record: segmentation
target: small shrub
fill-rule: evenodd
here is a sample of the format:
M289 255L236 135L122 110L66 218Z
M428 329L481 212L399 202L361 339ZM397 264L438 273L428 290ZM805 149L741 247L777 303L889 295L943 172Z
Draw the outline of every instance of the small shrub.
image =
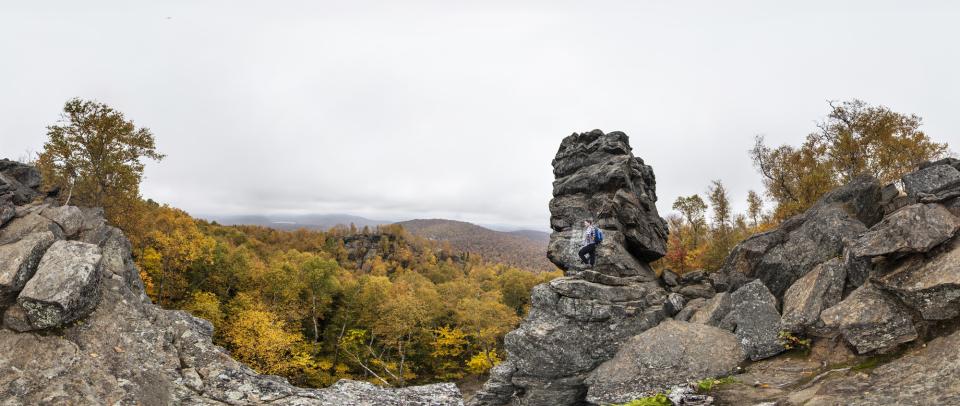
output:
M779 336L779 342L783 345L785 349L790 350L798 349L802 350L806 350L810 348L811 344L811 339L807 338L801 338L794 335L788 331L780 331Z
M617 406L672 406L672 402L668 398L666 394L662 393L657 393L657 394L650 396L633 400L627 403Z
M708 378L700 381L696 383L696 387L699 392L707 392L719 386L735 382L737 381L731 377L725 377L723 378Z

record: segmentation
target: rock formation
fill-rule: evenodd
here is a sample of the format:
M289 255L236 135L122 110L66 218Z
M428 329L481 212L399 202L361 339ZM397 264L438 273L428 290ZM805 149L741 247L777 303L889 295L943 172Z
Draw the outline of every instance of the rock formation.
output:
M568 276L534 287L530 312L519 328L505 336L507 360L495 368L485 386L472 400L473 405L527 404L532 405L573 405L583 403L587 393L586 377L602 363L612 358L622 343L657 324L666 317L664 303L668 297L648 263L664 255L667 235L666 222L657 214L655 184L652 168L633 155L626 135L620 132L605 133L595 130L590 132L570 135L563 140L553 163L555 177L553 193L554 197L550 203L552 235L547 255ZM598 250L597 264L591 268L584 266L577 256L583 231L582 220L593 219L606 235ZM675 296L669 305L675 312L679 303Z
M130 244L121 231L106 224L101 211L38 202L39 175L29 166L2 160L0 166L0 307L3 312L3 326L0 330L0 404L94 404L115 405L227 404L330 405L455 405L463 403L458 389L450 383L387 390L365 382L341 381L327 389L307 389L294 387L281 377L261 375L232 359L224 349L211 344L212 324L180 311L163 310L150 303L132 259Z

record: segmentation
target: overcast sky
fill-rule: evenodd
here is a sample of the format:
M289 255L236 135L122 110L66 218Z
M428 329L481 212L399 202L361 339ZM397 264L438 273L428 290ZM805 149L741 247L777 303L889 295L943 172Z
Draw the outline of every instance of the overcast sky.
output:
M154 132L165 161L148 164L142 195L185 209L196 215L270 213L347 213L385 220L437 217L547 229L552 176L550 163L563 136L596 128L627 132L635 153L656 169L661 215L677 196L704 192L711 179L723 179L740 210L748 190L762 188L746 152L755 134L765 134L770 143L798 143L827 112L826 100L858 98L924 117L924 129L937 140L960 146L960 23L960 7L954 2L814 1L798 2L584 1L380 2L270 1L121 1L4 2L0 11L0 155L14 158L42 147L46 126L56 121L65 100L75 96L103 101Z

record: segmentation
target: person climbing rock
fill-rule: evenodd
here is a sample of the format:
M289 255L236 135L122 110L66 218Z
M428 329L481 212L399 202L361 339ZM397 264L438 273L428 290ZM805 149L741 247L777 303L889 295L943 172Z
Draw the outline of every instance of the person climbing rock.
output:
M596 247L602 240L602 232L588 220L583 221L584 230L582 243L583 245L578 254L582 262L589 265L590 267L594 266L596 258Z

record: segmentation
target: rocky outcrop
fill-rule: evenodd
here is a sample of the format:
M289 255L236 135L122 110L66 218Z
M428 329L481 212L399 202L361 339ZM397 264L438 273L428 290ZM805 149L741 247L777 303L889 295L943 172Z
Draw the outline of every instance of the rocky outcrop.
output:
M280 405L462 405L460 391L451 383L398 389L380 388L364 382L342 381L326 389L306 389L292 386L283 378L259 374L236 361L223 349L212 344L212 324L183 312L160 309L149 302L131 255L130 243L119 229L107 225L100 210L58 206L51 203L30 203L38 197L39 176L29 167L0 160L0 196L15 204L14 217L0 224L0 289L3 326L0 330L0 404L233 405L275 404Z
M938 204L915 204L903 208L888 216L857 238L850 249L851 253L856 257L899 256L906 254L928 252L934 247L953 237L960 228L960 220L942 205Z
M552 233L547 255L568 276L534 287L529 314L518 329L506 335L504 342L507 357L472 401L474 405L528 404L533 405L567 405L582 404L588 387L583 379L598 366L613 357L622 343L656 325L667 316L663 306L668 297L648 262L665 254L667 231L665 222L657 213L653 170L632 154L626 135L620 132L605 133L597 131L571 135L563 140L553 163L556 179L550 204ZM594 267L588 268L577 257L583 231L582 220L594 220L606 236L597 250L598 259Z
M733 290L743 282L755 279L761 280L779 301L791 285L818 265L842 254L847 244L880 220L883 214L879 182L875 178L864 176L855 179L850 183L827 194L817 201L809 210L786 221L776 229L753 236L736 246L726 260L720 273L730 279Z
M739 363L746 359L746 355L733 334L715 327L694 323L668 320L632 338L624 344L614 358L604 363L591 373L585 382L589 385L587 401L596 404L625 403L672 386L711 377L726 376L735 370Z

